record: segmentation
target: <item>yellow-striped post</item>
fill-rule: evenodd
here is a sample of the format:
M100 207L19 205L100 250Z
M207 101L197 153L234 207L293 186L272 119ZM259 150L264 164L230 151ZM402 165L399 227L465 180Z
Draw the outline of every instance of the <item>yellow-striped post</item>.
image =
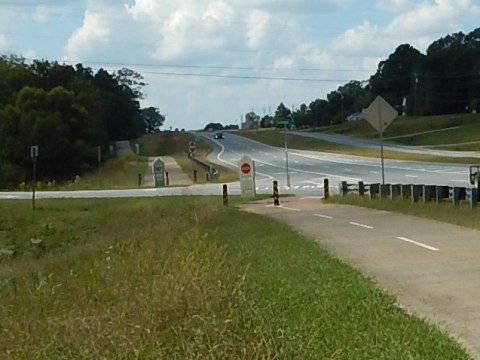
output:
M325 179L324 180L324 199L328 199L329 197L329 182L327 178Z
M228 206L228 192L227 185L223 185L223 204L224 206Z
M274 181L273 182L273 190L274 206L278 206L280 205L279 200L278 183L276 180Z

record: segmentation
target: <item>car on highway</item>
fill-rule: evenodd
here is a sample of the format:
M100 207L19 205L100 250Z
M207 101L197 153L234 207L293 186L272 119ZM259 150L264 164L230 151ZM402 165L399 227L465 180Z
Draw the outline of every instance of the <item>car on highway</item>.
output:
M224 137L223 133L219 132L218 132L214 135L214 139L224 139Z

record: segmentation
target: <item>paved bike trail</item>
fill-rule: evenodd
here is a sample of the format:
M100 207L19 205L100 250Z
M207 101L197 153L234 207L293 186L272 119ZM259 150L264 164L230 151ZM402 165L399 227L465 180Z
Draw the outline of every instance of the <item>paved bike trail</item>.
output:
M415 314L432 322L444 329L455 339L466 346L474 358L480 359L480 231L416 217L352 206L329 204L324 204L320 198L293 197L280 199L280 206L274 206L271 199L241 205L243 210L273 217L287 223L295 229L313 239L335 256L347 262L375 281L379 286L388 292L395 295L400 306Z

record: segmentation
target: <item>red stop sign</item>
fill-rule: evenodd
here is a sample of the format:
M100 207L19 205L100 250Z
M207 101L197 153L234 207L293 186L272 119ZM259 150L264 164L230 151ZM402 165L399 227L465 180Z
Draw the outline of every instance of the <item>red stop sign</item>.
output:
M241 166L241 170L243 174L249 174L251 170L251 167L249 163L243 163Z

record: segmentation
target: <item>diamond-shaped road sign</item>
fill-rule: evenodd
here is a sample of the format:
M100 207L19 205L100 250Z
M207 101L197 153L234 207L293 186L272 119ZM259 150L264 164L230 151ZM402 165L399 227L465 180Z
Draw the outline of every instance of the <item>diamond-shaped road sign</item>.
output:
M377 98L370 104L368 108L364 110L363 115L366 120L377 130L381 133L385 130L388 125L398 116L398 112L385 100L381 96L377 96Z

